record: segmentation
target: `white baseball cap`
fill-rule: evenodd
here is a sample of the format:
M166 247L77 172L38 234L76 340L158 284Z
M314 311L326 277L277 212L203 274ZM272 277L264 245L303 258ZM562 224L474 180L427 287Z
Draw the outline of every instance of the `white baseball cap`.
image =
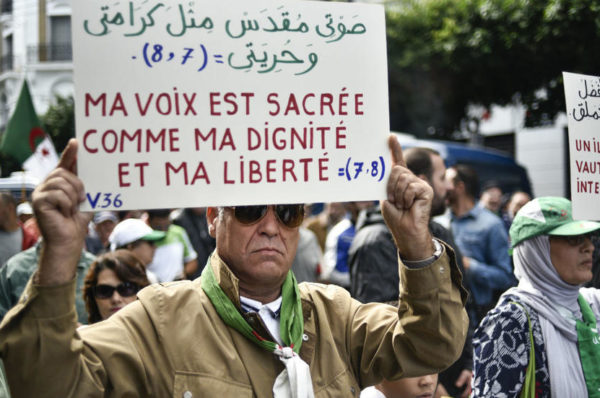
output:
M140 219L129 218L116 225L109 237L110 246L110 250L113 251L128 244L132 243L138 240L155 241L161 240L166 236L165 232L154 230Z
M18 216L23 215L21 214L32 215L33 213L33 211L31 206L29 202L22 202L24 203L20 203L16 208L16 212Z
M96 213L95 212L93 219L94 224L99 224L105 221L112 221L116 224L119 220L115 212L109 211L101 211Z

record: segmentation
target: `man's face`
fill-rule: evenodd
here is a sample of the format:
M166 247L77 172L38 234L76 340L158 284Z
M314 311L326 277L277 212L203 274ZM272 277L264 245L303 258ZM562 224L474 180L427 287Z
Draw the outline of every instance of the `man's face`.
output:
M192 212L196 215L201 216L205 215L206 209L205 207L199 207L195 208L192 208Z
M95 226L98 236L104 246L108 241L108 239L110 235L116 224L113 220L105 220L101 222L95 225Z
M446 200L447 192L450 187L446 179L445 180L446 168L443 160L440 155L431 154L431 158L433 169L431 179L429 182L433 189L434 195L432 203L431 213L431 217L443 214L446 208Z
M156 248L154 242L144 240L139 240L127 248L132 251L139 259L146 266L152 262Z
M487 208L492 212L497 213L500 209L502 202L502 192L500 188L496 187L491 187L484 191L481 196L480 200L484 205Z
M374 205L374 201L357 201L355 202L345 202L344 205L353 222L356 222L361 211L368 209Z
M0 230L4 230L5 228L4 224L8 219L9 216L8 211L8 205L4 203L4 201L2 197L0 197Z
M261 287L280 286L283 282L292 264L296 251L299 238L299 227L291 228L287 227L280 222L275 214L273 206L269 206L266 215L256 223L249 225L242 224L235 218L232 208L224 208L222 216L218 215L217 208L209 208L207 212L210 235L216 238L216 246L218 254L240 280L240 291Z
M531 197L527 194L523 192L519 192L514 194L510 201L508 205L508 212L511 218L512 219L521 208L527 203L531 200Z
M4 231L8 231L15 227L16 227L17 218L16 213L16 208L13 203L9 201L5 203L4 198L0 197L0 230Z
M449 207L458 202L458 194L456 191L456 185L454 181L457 175L456 169L452 168L448 168L445 174L445 178L447 186L446 203Z
M169 218L168 216L164 217L159 217L155 216L150 219L149 220L149 224L152 228L152 229L160 231L164 231L166 232L168 230L171 223Z
M340 221L345 217L346 211L343 202L332 202L327 204L327 212L329 221L331 225L334 225Z

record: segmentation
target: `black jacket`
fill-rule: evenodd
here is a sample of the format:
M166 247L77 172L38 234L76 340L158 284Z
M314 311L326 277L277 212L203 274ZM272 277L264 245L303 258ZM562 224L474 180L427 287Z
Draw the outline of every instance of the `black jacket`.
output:
M352 296L363 303L372 302L384 302L397 301L399 296L398 253L390 231L385 224L379 208L362 214L357 223L355 236L349 251L349 265L351 277L351 286L350 291ZM460 395L461 391L456 388L454 383L463 369L472 369L472 329L470 328L461 357L449 368L439 375L440 381L452 396ZM460 270L464 275L464 270L461 255L450 231L434 221L430 221L429 228L434 237L445 242L454 249Z

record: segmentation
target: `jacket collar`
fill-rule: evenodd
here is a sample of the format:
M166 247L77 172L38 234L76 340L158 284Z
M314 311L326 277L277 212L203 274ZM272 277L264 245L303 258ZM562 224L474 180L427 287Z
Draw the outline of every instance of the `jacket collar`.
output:
M459 220L469 218L477 218L479 215L483 210L482 205L477 201L476 201L473 207L468 211L466 213L459 217L455 215L452 211L450 212L452 221L453 220Z
M239 279L233 273L228 266L220 257L215 249L209 259L207 266L211 266L216 279L221 288L236 307L243 313L241 307L239 289ZM307 363L311 363L314 355L316 330L315 329L313 316L313 303L305 298L301 296L303 314L305 329L304 333L310 338L302 344L300 355Z
M221 259L216 250L214 250L207 265L207 266L211 266L217 282L223 291L236 307L241 310L239 287L239 280L233 273L225 262Z

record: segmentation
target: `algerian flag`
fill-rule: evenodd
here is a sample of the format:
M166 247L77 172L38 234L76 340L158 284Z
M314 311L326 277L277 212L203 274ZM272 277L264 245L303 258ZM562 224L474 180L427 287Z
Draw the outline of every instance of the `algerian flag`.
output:
M16 106L4 132L0 146L0 150L5 153L10 155L22 163L22 168L41 180L58 164L58 158L54 147L50 138L44 131L35 111L28 86L27 82L25 79L23 84Z

